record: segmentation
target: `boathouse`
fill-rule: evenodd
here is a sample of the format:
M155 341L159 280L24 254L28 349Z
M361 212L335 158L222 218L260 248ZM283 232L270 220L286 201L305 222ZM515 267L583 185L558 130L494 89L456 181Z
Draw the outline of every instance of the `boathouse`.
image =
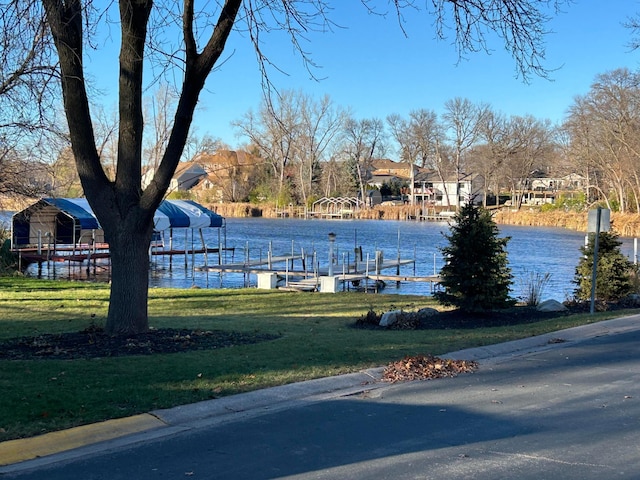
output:
M71 245L100 243L104 242L104 233L86 198L43 198L23 210L14 214L12 218L11 231L12 250L37 245ZM224 226L224 218L199 204L189 200L164 200L154 214L154 231L159 232L176 228L184 229L219 228Z

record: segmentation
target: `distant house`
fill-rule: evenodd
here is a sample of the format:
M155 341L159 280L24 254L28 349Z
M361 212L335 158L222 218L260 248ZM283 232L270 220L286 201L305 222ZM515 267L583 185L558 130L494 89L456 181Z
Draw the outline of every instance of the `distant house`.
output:
M537 170L532 172L529 177L519 182L526 190L543 191L577 190L584 188L587 182L585 177L576 173L572 173L562 176L549 176L548 173Z
M407 180L406 179L393 175L376 175L371 176L367 181L367 185L380 189L384 185L390 185L394 183L401 183Z
M172 191L186 191L191 189L203 180L207 176L207 172L202 164L197 162L191 161L179 165L170 183L169 189Z
M186 191L191 189L203 180L207 175L207 173L203 166L197 162L192 161L188 162L180 162L173 177L170 182L169 188L169 192L174 191ZM155 168L149 168L143 173L142 180L142 185L144 189L150 184L155 172Z
M260 158L243 151L220 150L212 154L205 153L197 156L189 162L181 162L178 166L169 186L169 193L179 191L188 191L193 193L195 198L211 201L235 201L247 195L252 186L252 180L255 168L263 162ZM155 173L154 169L148 169L143 176L143 189L149 184Z
M588 183L586 177L580 174L575 173L571 173L560 178L560 188L564 190L583 190L587 187Z
M204 154L199 156L194 160L202 165L207 174L206 179L195 187L198 193L205 191L213 193L212 197L219 201L238 201L243 199L248 195L254 184L256 169L264 163L263 159L244 151L220 150L213 154Z
M522 204L527 205L539 205L555 203L556 197L559 192L570 192L581 191L586 188L587 182L585 177L576 173L572 173L562 176L550 176L545 172L537 170L530 174L529 178L519 181L522 191Z
M436 171L424 171L415 175L413 184L413 188L410 197L410 203L417 205L421 205L437 207L455 207L458 205L465 205L471 201L476 204L481 204L484 200L485 179L482 175L476 174L464 174L458 179L449 177L442 180Z

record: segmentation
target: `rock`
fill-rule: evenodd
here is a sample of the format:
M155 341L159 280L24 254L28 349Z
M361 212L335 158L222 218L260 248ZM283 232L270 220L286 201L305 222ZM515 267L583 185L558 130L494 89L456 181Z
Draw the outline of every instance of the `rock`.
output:
M566 311L567 307L563 304L556 300L550 299L545 301L538 304L536 309L541 312L559 312Z
M640 305L640 295L636 293L632 293L634 294L630 294L624 299L625 305L628 305L632 307L636 307Z
M437 309L432 308L428 307L418 309L417 314L418 318L423 319L421 318L426 318L431 317L439 313Z
M396 310L383 313L380 320L379 325L385 327L390 326L394 324L398 321L398 317L402 314L402 310Z

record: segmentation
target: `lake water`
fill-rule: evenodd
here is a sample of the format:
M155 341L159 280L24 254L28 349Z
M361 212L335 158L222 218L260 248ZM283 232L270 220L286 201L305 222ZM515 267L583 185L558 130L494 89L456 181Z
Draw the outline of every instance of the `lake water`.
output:
M376 251L382 251L385 259L404 259L415 260L415 264L401 267L401 274L424 276L437 274L444 262L439 248L447 244L443 234L449 229L448 223L362 220L311 220L293 219L227 218L226 246L236 248L234 253L227 252L223 263L241 262L245 259L266 259L270 248L273 255L310 254L314 251L318 263L326 268L329 256L329 233L335 233L334 257L338 260L333 270L336 275L342 273L342 265L354 262L355 248L362 248L362 262L370 261L370 272L374 269ZM575 286L571 283L581 254L579 249L586 242L584 233L558 228L504 226L499 227L501 237L510 237L507 247L509 262L514 275L513 295L518 296L532 275L549 273L551 276L543 298L552 298L562 301L571 297ZM243 286L247 280L243 275L225 274L221 276L210 272L206 276L201 272L190 272L174 267L170 275L166 268L166 262L158 262L159 271L152 275L151 283L156 286L211 286L236 287ZM430 294L430 285L418 282L403 282L397 287L394 281L386 286L384 293ZM623 239L622 252L630 258L634 257L633 239ZM257 282L252 275L248 280L253 287ZM396 273L394 268L386 273Z
M415 265L401 266L401 273L405 275L427 276L437 274L444 262L439 248L447 243L442 232L448 232L449 224L440 222L411 222L405 221L230 218L226 220L226 229L205 232L205 243L210 247L217 247L219 240L230 249L222 254L221 262L227 264L267 258L270 250L273 256L299 255L303 252L308 257L306 268L311 273L315 265L327 269L329 254L328 233L335 233L334 257L337 261L333 268L336 275L343 273L342 264L353 263L356 249L362 249L362 264L369 258L370 271L374 270L376 251L381 251L385 259L400 259L415 260ZM510 237L507 247L509 264L515 277L512 294L518 298L531 275L551 274L543 297L562 301L571 297L574 289L572 282L585 238L584 233L558 228L524 227L500 225L500 237ZM203 288L236 288L246 286L256 286L256 275L202 271L205 259L201 256L174 256L170 266L168 257L153 256L149 283L153 287L185 288L196 286ZM417 294L430 294L431 284L417 282L387 283L384 293ZM200 236L175 232L173 238L173 248L182 248L193 245L197 248L201 246ZM634 256L634 239L623 238L622 252L630 258ZM218 254L208 255L208 265L218 264ZM66 269L58 264L56 277L64 277ZM302 265L298 260L293 267L299 271ZM34 276L38 272L32 267L28 272ZM395 274L394 268L382 273ZM49 275L45 265L42 275ZM284 263L276 266L284 270Z

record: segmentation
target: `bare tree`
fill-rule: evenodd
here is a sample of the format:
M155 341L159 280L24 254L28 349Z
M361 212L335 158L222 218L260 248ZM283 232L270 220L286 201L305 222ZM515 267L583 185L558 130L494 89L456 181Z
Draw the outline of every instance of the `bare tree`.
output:
M196 158L200 155L209 154L213 154L218 151L223 150L230 150L230 146L223 142L220 138L216 138L208 134L201 136L197 135L197 132L193 132L190 136L185 146L185 151L182 158L190 159L192 160Z
M549 157L553 151L552 129L549 121L542 121L530 116L514 116L509 119L501 148L504 155L501 168L505 177L509 183L512 194L512 203L516 208L520 208L522 204L524 191L528 189L532 173L536 167L546 164Z
M631 72L627 69L619 69L598 76L589 93L582 97L577 97L572 106L565 127L569 132L574 153L582 155L584 161L593 167L593 174L589 183L592 188L601 193L600 198L605 200L610 192L615 199L614 207L623 212L628 210L630 200L634 211L640 211L640 74ZM597 182L599 175L605 183L600 186Z
M263 157L270 159L274 178L278 178L278 192L284 187L287 167L291 167L290 171L295 171L295 194L302 203L306 203L308 197L315 193L314 188L318 185L322 161L331 149L335 139L342 126L344 112L333 104L329 96L325 95L318 102L311 96L300 91L287 90L278 93L277 98L266 98L263 102L258 117L254 116L252 112L248 112L243 119L234 123L260 150Z
M445 127L450 132L453 150L453 165L455 170L456 188L456 208L460 208L460 181L465 165L465 155L479 140L481 136L483 121L488 112L488 106L483 104L473 104L470 100L457 97L457 98L445 102L445 110L443 117Z
M261 157L265 159L271 166L272 175L276 182L277 202L282 202L284 197L288 196L286 179L289 166L294 163L298 154L298 142L301 135L301 105L293 100L295 93L291 91L286 91L280 94L277 102L271 102L269 98L264 98L257 115L250 111L245 113L242 119L234 122L234 125L248 137L253 145L257 148Z
M432 0L433 12L437 34L442 39L447 39L447 32L455 32L455 45L462 58L466 53L482 50L489 52L487 36L496 33L504 42L505 47L516 60L516 73L526 81L533 74L547 78L550 71L544 64L545 57L544 38L548 32L545 25L556 12L565 4L572 3L564 0L525 0L521 1L505 0L463 1ZM410 5L415 6L413 0L407 0Z
M434 111L423 109L410 111L408 119L404 119L396 114L391 115L386 119L392 135L400 147L400 155L402 160L415 164L421 167L437 168L439 148L445 141L443 127Z
M392 135L400 147L400 155L403 160L423 168L429 168L437 172L444 189L444 198L449 202L445 180L448 175L448 156L444 154L445 136L443 126L434 110L419 109L410 111L408 121L396 114L390 115L387 120ZM411 202L414 200L412 179L412 189Z
M196 11L195 0L185 0L179 7L170 2L153 3L149 0L122 0L118 2L120 31L117 171L113 180L105 173L96 147L84 63L84 49L99 25L109 19L95 2L79 0L41 0L59 60L64 105L72 147L79 175L88 200L101 223L111 250L112 262L111 296L106 328L109 333L133 333L147 330L148 246L151 238L153 215L163 197L184 150L198 99L207 78L223 53L231 31L242 22L247 36L254 45L261 68L265 73L269 64L261 34L274 30L286 32L308 65L313 65L300 43L308 30L325 31L333 25L327 17L331 5L327 0L276 1L250 0L228 0L206 4L202 9ZM461 1L434 0L433 5L437 31L442 35L447 25L453 27L460 52L469 52L485 46L485 35L492 30L503 38L521 73L546 74L540 63L544 58L543 41L544 26L548 18L544 13L551 0L507 0ZM158 168L150 184L143 191L141 187L144 120L143 111L143 68L149 58L157 60L151 66L183 76L172 129ZM401 21L404 8L417 8L413 1L393 2L393 8ZM179 42L174 45L169 44L177 27L180 31ZM371 0L364 3L372 6L377 2ZM202 32L210 32L208 39Z
M629 43L629 47L633 50L637 50L640 46L640 13L636 13L633 17L628 17L626 21L622 24L631 31L631 39Z
M378 119L368 119L356 120L352 117L345 120L344 127L344 135L345 153L352 170L352 175L356 180L362 201L366 201L366 187L369 176L372 160L383 151L385 147L384 126L382 121Z
M11 198L19 198L26 197L31 198L39 196L50 191L51 187L49 175L49 165L40 162L36 162L28 158L24 158L21 153L0 142L0 196Z
M350 174L347 162L340 162L333 156L323 164L322 173L322 193L324 197L339 196L352 196L357 194L357 188L354 188L354 184L350 180Z
M306 204L309 196L314 194L314 186L318 184L321 170L321 163L334 146L334 142L341 130L346 113L341 109L336 108L328 95L324 96L317 102L307 95L298 92L297 96L301 104L300 133L297 149L299 161L299 173L302 202Z
M499 198L500 186L498 180L495 167L495 159L492 154L493 153L489 145L483 143L472 148L469 152L469 162L473 167L473 171L484 178L483 191L483 206L489 206L488 200L491 193L495 194L495 204L499 205Z
M49 48L50 40L42 13L42 4L28 1L0 2L0 27L2 34L2 44L0 48L0 190L3 195L32 197L48 193L47 182L36 181L42 174L51 158L40 158L36 156L44 145L56 140L62 133L58 127L55 104L60 97L56 61Z
M71 148L68 146L62 149L52 164L50 170L51 191L53 196L60 197L81 197L83 194L82 187Z
M58 81L57 62L51 54L50 39L40 3L29 1L2 1L0 5L0 28L4 39L0 50L0 130L5 131L9 129L24 133L50 129L56 125L51 115L55 116L55 102L60 98Z
M587 202L591 203L598 200L604 200L608 203L608 198L602 187L602 178L601 171L596 160L598 156L591 152L594 147L590 133L592 120L586 113L584 105L584 98L576 97L573 104L569 109L569 114L562 127L568 137L565 148L568 156L576 172L580 173L586 178L586 184Z
M176 94L167 84L161 84L153 96L147 99L145 107L147 111L145 118L148 121L145 129L146 134L144 142L144 154L143 161L147 167L154 170L158 168L163 154L167 147L173 126L173 120L172 113L175 109L176 103L178 99Z

